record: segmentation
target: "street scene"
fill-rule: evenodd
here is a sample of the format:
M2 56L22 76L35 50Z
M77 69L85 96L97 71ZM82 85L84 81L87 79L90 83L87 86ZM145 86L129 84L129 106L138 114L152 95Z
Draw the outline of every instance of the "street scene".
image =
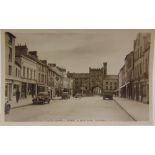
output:
M137 102L133 103L136 105L133 105L130 100L124 100L124 98L121 102L118 97L113 100L104 100L99 96L96 96L92 97L72 98L67 100L63 100L59 98L57 98L51 101L50 104L42 105L33 105L31 101L31 100L25 102L27 103L18 106L12 107L11 111L9 115L6 115L6 121L17 121L21 122L28 121L32 122L45 121L45 122L52 121L72 121L76 120L87 121L137 121L147 121L149 118L149 109L148 105L145 104L141 105L141 103ZM124 105L125 101L127 103Z
M151 41L151 34L146 30L115 30L51 30L47 31L43 30L33 31L11 30L5 33L5 109L5 121L10 122L41 122L64 121L118 121L122 122L149 121L149 107L150 103L149 96L149 61Z
M68 100L64 100L58 99L52 100L50 104L42 105L34 105L30 104L29 106L25 106L18 108L12 109L9 115L6 116L6 120L15 121L31 121L29 122L36 121L34 122L41 121L62 121L60 120L69 121L78 120L91 121L89 120L98 121L135 121L135 119L131 116L124 110L113 100L104 100L100 97L99 96L95 96L93 97L73 98L72 98Z

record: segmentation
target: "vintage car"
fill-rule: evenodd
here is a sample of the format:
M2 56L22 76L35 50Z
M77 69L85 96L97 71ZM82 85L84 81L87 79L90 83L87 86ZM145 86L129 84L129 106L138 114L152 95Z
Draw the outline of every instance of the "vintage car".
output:
M108 99L113 100L113 92L109 91L104 91L103 94L103 98L104 100L108 98Z
M62 99L69 99L70 97L69 92L62 92Z
M78 93L76 93L74 97L77 98L83 97L82 96L82 94Z
M32 99L33 104L41 104L50 103L50 96L48 92L41 92L39 93L38 94L34 99Z

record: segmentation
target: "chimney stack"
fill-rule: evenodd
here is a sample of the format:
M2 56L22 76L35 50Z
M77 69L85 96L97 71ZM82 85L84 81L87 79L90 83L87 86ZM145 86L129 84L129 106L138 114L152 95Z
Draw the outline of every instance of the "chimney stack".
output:
M41 62L47 65L47 60L40 60Z
M28 53L28 49L26 45L22 45L20 44L16 46L15 45L16 56L25 55L29 54Z
M103 63L104 75L107 75L107 62L105 62Z
M34 58L38 59L37 51L29 51L29 55L33 56Z
M48 65L51 67L56 67L56 64L54 63L49 63Z

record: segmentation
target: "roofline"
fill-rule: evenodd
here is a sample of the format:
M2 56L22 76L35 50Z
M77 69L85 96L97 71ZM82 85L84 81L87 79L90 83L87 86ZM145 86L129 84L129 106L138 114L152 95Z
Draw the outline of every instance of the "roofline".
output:
M13 33L8 32L4 32L10 35L14 38L15 38L17 37L12 34Z

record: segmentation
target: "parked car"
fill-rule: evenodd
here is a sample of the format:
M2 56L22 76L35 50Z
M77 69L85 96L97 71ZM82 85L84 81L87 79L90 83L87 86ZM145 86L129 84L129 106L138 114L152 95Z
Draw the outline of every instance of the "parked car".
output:
M107 92L103 92L103 99L105 100L107 98L111 100L113 100L113 93L109 91L105 91Z
M50 103L50 96L48 92L41 92L39 93L38 94L34 99L32 99L33 104L41 104Z
M79 98L83 96L79 93L76 93L74 97L77 98Z
M70 97L69 92L62 92L62 99L69 99Z
M5 104L5 114L9 114L10 112L11 106L6 99Z

